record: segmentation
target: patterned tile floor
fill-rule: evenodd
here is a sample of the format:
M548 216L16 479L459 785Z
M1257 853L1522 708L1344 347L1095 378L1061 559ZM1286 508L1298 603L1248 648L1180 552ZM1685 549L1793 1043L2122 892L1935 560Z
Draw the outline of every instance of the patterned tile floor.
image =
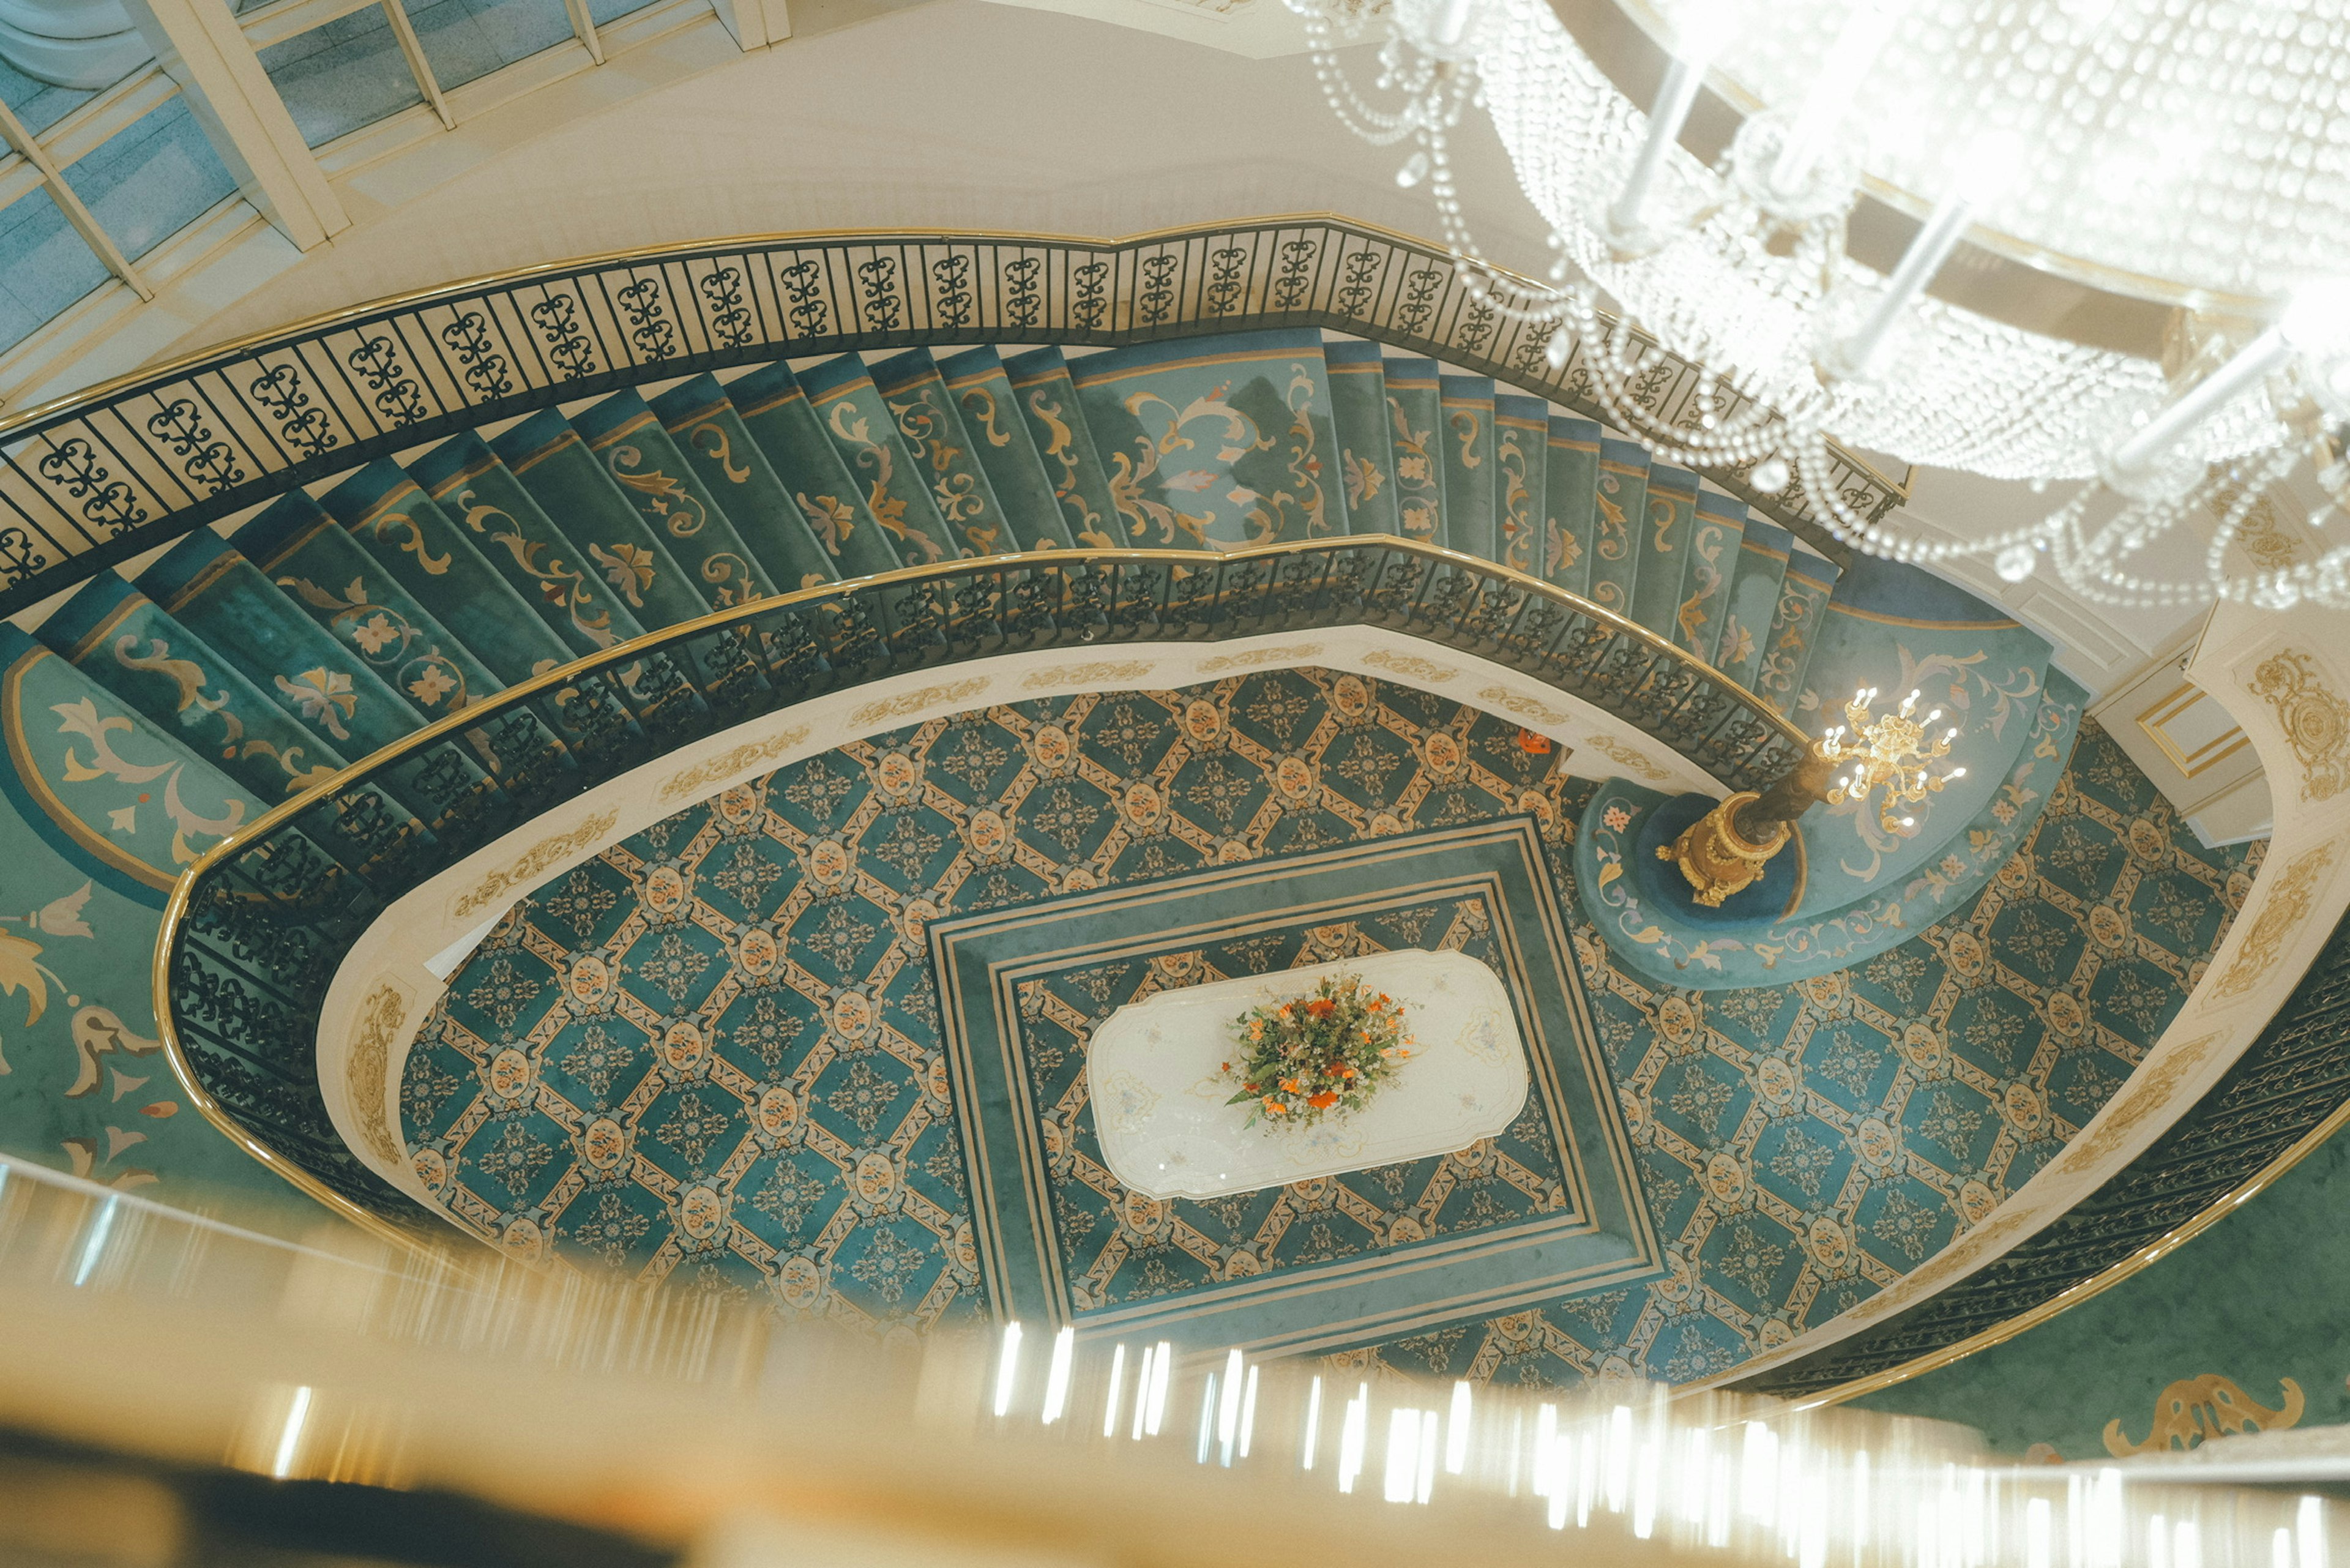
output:
M1501 720L1409 689L1304 670L1252 675L1177 692L1115 692L988 710L841 748L680 814L546 888L505 920L457 975L408 1065L401 1102L419 1167L463 1223L588 1263L771 1296L782 1305L889 1330L984 1312L925 930L931 920L1080 890L1436 827L1531 816L1565 908L1571 827L1589 791L1540 740ZM2248 888L2258 850L2204 851L2116 747L2092 726L2025 847L1966 912L1859 967L1799 985L1706 993L1650 990L1615 968L1587 927L1572 936L1667 1266L1660 1276L1349 1352L1409 1368L1554 1384L1627 1370L1681 1381L1716 1370L1870 1295L1984 1215L2094 1114L2182 1000Z

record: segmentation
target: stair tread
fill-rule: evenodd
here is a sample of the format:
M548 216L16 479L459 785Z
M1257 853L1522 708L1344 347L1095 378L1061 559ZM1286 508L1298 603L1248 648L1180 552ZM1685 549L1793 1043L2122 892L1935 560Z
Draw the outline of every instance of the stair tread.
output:
M926 479L934 503L960 555L970 556L1011 553L1022 547L953 401L928 349L912 349L870 366L868 369L902 441Z
M1439 368L1434 360L1390 357L1382 361L1382 376L1389 419L1391 454L1397 486L1399 522L1403 537L1423 543L1440 545L1444 540L1445 513L1444 473L1440 452L1441 414Z
M1542 576L1547 483L1548 404L1543 400L1513 394L1496 395L1493 422L1497 473L1496 536L1500 564L1531 576Z
M1556 587L1586 597L1591 575L1601 432L1596 421L1553 415L1548 421L1547 468L1544 493L1546 519L1544 573Z
M306 614L349 653L408 696L428 718L438 718L493 695L508 684L413 596L320 504L298 490L283 496L237 531L234 543L249 561L278 587L288 604ZM461 611L469 608L463 595L441 598L442 604ZM428 555L426 535L410 534L416 554ZM442 556L440 568L453 575L458 566ZM479 641L486 627L470 619ZM415 513L404 510L392 515L410 519Z
M1652 464L1648 477L1645 509L1635 529L1638 544L1631 599L1631 618L1660 637L1672 638L1676 614L1684 596L1683 585L1691 559L1691 539L1699 483L1696 473L1668 465Z
M1438 379L1442 422L1439 431L1444 501L1442 543L1450 549L1487 560L1499 560L1497 464L1493 427L1495 387L1492 378L1444 375Z
M850 472L867 484L867 504L904 565L920 565L960 556L910 451L899 434L878 389L859 356L847 353L796 374L813 412Z
M1398 535L1400 528L1381 353L1377 344L1357 340L1336 340L1323 345L1337 441L1337 464L1346 498L1349 533Z
M602 581L595 568L476 432L465 432L407 464L408 472L433 500L474 537L483 554L575 656L584 656L641 634L642 622Z
M697 586L709 608L722 609L776 592L775 585L719 504L695 474L651 408L632 389L612 394L570 417L592 455Z
M686 463L735 527L747 550L778 587L790 591L837 579L838 573L829 556L714 377L705 373L664 392L650 404L671 435Z
M740 419L810 524L811 533L837 576L851 578L893 570L901 564L899 553L878 524L865 491L848 471L831 438L826 433L787 362L776 361L727 385L726 391Z
M348 757L303 727L258 685L196 633L172 617L134 585L111 571L95 576L47 618L39 628L40 639L97 683L176 736L265 801L272 802L317 784L347 763Z
M1747 518L1744 504L1701 488L1696 500L1688 561L1681 581L1681 600L1673 612L1672 638L1676 644L1699 658L1710 660L1719 639L1720 623Z
M936 369L992 486L1019 550L1072 548L1074 545L1042 452L1030 425L1019 417L1016 396L997 350L984 347L935 359Z
M602 577L608 590L629 608L646 630L655 630L705 613L710 606L681 565L597 461L577 431L554 410L536 413L493 440L489 444L517 481Z
M1594 545L1587 587L1592 601L1627 619L1634 618L1633 594L1639 558L1638 535L1648 515L1648 456L1638 444L1602 434L1595 496Z
M0 622L0 683L11 695L11 707L0 721L13 759L5 803L37 837L10 842L11 874L26 877L18 887L57 882L33 857L52 854L119 893L160 908L188 859L275 804L275 793L255 793L186 742L174 724L155 720L33 635L12 624ZM25 789L24 781L60 777L78 782L69 796L51 788ZM39 723L19 724L38 714Z
M1045 463L1065 526L1076 546L1109 549L1126 542L1109 486L1107 467L1093 439L1060 349L1048 347L1024 353L1004 361L1005 377L1014 394L1015 404Z
M1231 550L1344 534L1347 528L1343 493L1326 481L1336 443L1328 383L1318 331L1284 329L1133 346L1082 358L1069 374L1094 441L1112 477L1111 492L1128 542L1151 547Z
M1763 637L1771 624L1793 545L1793 535L1786 530L1751 515L1742 535L1729 587L1725 593L1712 661L1731 678L1751 688L1764 649Z

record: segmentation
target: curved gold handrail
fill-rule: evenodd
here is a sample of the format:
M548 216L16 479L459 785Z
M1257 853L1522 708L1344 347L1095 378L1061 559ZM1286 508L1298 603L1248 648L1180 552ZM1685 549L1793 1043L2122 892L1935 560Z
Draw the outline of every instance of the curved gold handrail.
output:
M933 562L761 597L647 633L516 683L479 704L422 726L258 816L202 853L177 878L164 910L151 969L151 1001L167 1060L195 1108L205 1119L260 1163L334 1212L403 1247L417 1245L414 1238L339 1194L246 1128L204 1089L179 1036L172 967L196 888L212 871L300 815L446 739L594 672L620 668L644 656L740 624L747 617L838 597L847 592L946 579L989 570L1016 570L1037 560L1041 552ZM1274 561L1344 547L1371 546L1491 579L1575 613L1717 685L1780 741L1798 750L1810 744L1806 734L1744 685L1642 625L1548 582L1502 565L1440 546L1385 535L1349 535L1216 553L1166 549L1051 550L1050 560L1094 566L1160 566L1180 573L1203 565Z

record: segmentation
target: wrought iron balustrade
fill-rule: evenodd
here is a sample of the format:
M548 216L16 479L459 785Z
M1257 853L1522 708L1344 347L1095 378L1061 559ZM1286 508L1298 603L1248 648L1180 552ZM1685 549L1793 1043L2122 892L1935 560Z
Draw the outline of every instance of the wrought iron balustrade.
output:
M824 694L895 675L1023 650L1204 641L1346 626L1378 627L1511 667L1640 728L1735 789L1762 788L1794 763L1807 738L1744 688L1643 628L1532 577L1448 551L1383 536L1350 536L1223 555L1187 552L1062 552L946 562L766 599L642 637L525 683L379 752L213 847L180 879L158 942L154 992L160 1028L192 1102L223 1130L304 1189L356 1220L431 1230L441 1223L369 1169L337 1135L316 1077L317 1018L338 960L390 904L509 828L684 743Z
M1269 219L1109 243L981 234L818 234L666 247L494 276L388 300L237 342L0 421L0 616L13 614L116 563L301 485L487 422L627 387L781 358L857 350L976 344L1112 345L1269 327L1326 327L1440 359L1596 417L1583 349L1555 369L1544 354L1553 326L1503 321L1439 247L1343 221ZM1837 452L1831 473L1801 475L1783 493L1762 495L1730 471L1707 475L1839 561L1846 553L1814 519L1804 486L1827 485L1873 522L1905 497L1859 460ZM1694 422L1700 369L1659 351L1643 381L1643 401L1666 423Z

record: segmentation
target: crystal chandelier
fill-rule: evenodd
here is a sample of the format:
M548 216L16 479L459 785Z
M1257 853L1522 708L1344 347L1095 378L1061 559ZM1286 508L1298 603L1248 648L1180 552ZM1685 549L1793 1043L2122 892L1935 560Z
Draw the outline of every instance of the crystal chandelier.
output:
M1576 383L1660 460L1737 475L1762 493L1829 471L1827 441L2001 478L2079 484L2033 524L1949 539L1867 524L1825 483L1804 486L1818 519L1855 546L1902 561L1984 556L2011 582L2046 569L2088 600L2120 605L2350 603L2350 524L2325 535L2350 501L2341 436L2350 419L2350 0L1662 0L1657 12L1620 0L1669 59L1646 112L1627 98L1544 0L1288 0L1306 21L1325 88L1342 119L1374 143L1409 145L1398 182L1431 186L1444 240L1489 307L1549 331L1555 369L1580 354ZM1488 114L1559 254L1546 284L1487 262L1466 220L1449 144L1472 109ZM2138 352L2015 323L1931 291L1949 270L2045 281L2165 321L2160 349ZM1659 348L1703 368L1693 425L1653 414ZM1723 152L1707 163L1680 144L1702 85L1742 117ZM1849 254L1860 209L1912 217L1915 235L1879 270ZM2288 556L2238 543L2285 502L2312 523L2314 545ZM1378 40L1378 82L1359 90L1339 66L1338 47Z

